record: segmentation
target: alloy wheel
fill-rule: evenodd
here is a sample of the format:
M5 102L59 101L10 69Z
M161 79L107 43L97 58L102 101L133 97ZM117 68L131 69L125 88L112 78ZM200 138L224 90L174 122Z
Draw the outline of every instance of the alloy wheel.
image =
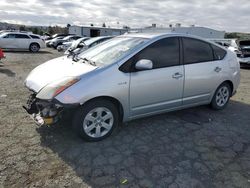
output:
M221 107L225 105L227 102L229 98L229 91L227 87L225 86L221 87L217 92L216 97L216 104Z
M89 136L93 138L97 138L105 136L108 132L112 129L114 121L114 117L111 111L108 109L104 107L99 107L95 108L88 113L87 114L83 122L83 128L85 133Z
M30 48L32 52L36 52L40 49L39 48L36 44L32 44Z

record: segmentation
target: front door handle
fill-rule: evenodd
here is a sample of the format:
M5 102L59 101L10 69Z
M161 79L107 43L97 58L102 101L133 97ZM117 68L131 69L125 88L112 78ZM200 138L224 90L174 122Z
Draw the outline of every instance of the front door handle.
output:
M223 69L219 67L217 67L213 70L218 73L219 72Z
M182 76L184 75L179 72L178 72L174 74L173 73L172 78L178 79L182 77L184 77Z

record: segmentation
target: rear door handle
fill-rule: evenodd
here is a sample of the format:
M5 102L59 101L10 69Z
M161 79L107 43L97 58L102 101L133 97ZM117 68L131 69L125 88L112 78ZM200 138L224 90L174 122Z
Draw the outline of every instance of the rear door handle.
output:
M182 77L184 77L182 76L184 75L179 72L178 72L174 74L173 73L172 78L178 79Z
M223 68L217 67L213 70L216 72L220 72L222 69Z

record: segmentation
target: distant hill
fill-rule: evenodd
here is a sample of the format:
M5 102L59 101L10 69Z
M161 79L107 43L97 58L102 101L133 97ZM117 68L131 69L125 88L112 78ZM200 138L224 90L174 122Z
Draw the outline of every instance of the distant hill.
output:
M0 30L18 30L22 25L15 24L11 24L4 22L0 22Z
M68 29L67 27L53 26L29 26L18 24L12 24L4 22L0 22L0 30L15 30L26 31L30 31L34 33L34 34L38 34L42 35L46 32L47 33L53 34L58 33L68 33Z

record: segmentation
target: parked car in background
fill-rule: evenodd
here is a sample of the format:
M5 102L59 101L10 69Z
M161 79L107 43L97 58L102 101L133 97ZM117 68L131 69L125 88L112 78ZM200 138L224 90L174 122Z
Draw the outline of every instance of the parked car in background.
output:
M57 37L63 37L68 36L68 34L60 33L55 34L51 36L49 33L46 33L44 34L49 37L46 37L46 40L50 40Z
M22 32L5 32L1 34L0 35L0 48L9 49L15 49L28 50L32 52L38 52L40 49L45 48L45 44L44 39L43 41L39 35L38 35Z
M61 39L60 38L56 38L51 40L51 46L55 48L56 50L58 46L63 44L63 42L68 42L76 40L82 37L80 36L74 35L70 35L68 36L67 36Z
M94 37L89 39L85 41L81 41L77 46L75 45L71 47L67 50L66 50L65 54L70 55L72 52L74 55L79 54L88 49L97 45L98 44L99 44L112 38L114 37L110 36L101 36L99 37Z
M246 58L242 57L245 55L242 56L242 51L238 43L238 40L236 39L208 39L222 46L235 53L238 58L239 61L241 65L246 64L250 64L250 58Z
M78 44L89 39L89 37L83 37L81 38L80 38L76 40L68 42L64 42L63 44L58 46L57 49L59 51L65 51L69 48L71 47L72 49L75 45L76 46L80 45Z
M73 127L80 136L89 141L98 141L110 135L120 121L124 122L135 119L165 112L201 105L210 104L213 109L220 110L226 107L230 98L236 91L240 82L240 69L236 54L214 43L195 37L183 34L129 34L116 37L87 50L75 57L64 56L49 61L35 68L26 79L25 85L32 93L26 108L28 113L32 114L37 122L41 124L53 124L61 118L63 113L69 111L73 113Z
M239 61L242 67L250 67L250 40L239 40L238 42L241 53L238 57L239 59Z
M58 36L58 37L48 40L45 41L46 46L48 47L52 47L52 43L51 45L52 40L57 39L63 39L65 37L63 36Z
M51 39L52 37L50 34L45 32L41 37L42 39L47 40Z

